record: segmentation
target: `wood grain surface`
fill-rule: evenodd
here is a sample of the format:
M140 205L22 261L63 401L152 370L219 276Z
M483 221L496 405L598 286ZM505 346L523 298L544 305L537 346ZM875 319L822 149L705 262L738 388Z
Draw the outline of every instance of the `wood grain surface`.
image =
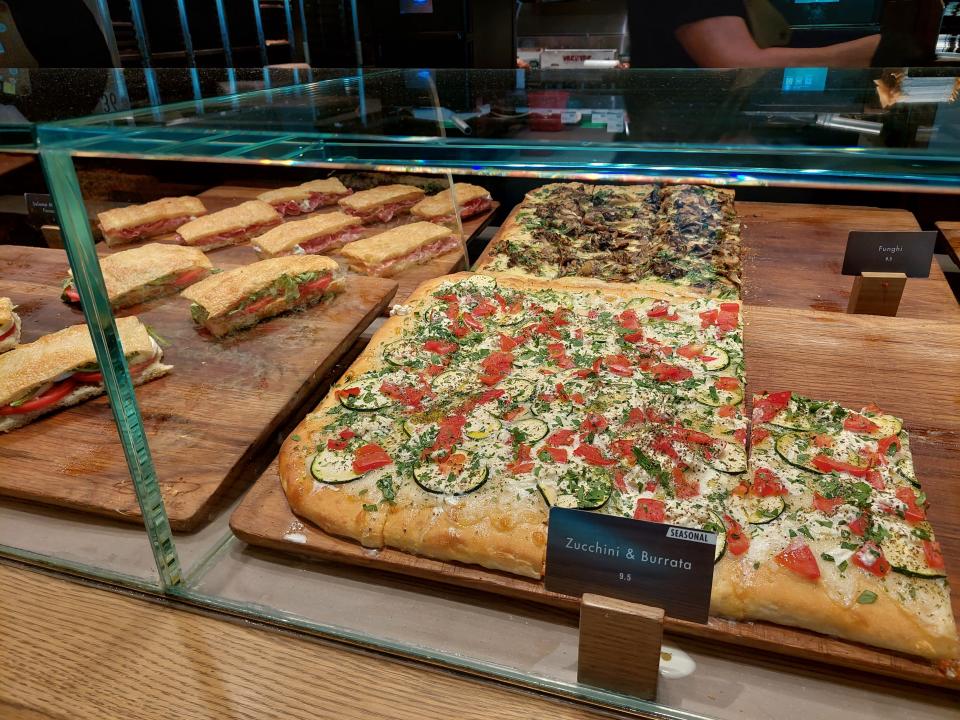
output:
M424 281L461 270L466 266L463 254L458 250L434 258L426 263L415 266L390 278L398 283L399 287L393 303L401 303ZM222 185L198 194L210 213L227 208L248 200L254 199L265 189L230 185ZM212 250L207 254L216 267L227 269L257 261L260 257L249 243ZM462 224L466 245L486 227L499 206L498 202L494 202L489 210L466 220ZM376 223L365 226L362 239L417 220L407 213L387 223ZM98 254L105 255L146 244L142 242L112 247L102 242L97 245ZM176 243L175 235L171 234L145 242ZM331 253L331 257L347 269L346 259L336 253ZM337 205L319 209L314 215L338 211ZM304 216L285 217L283 222L295 222L304 218Z
M848 235L851 230L877 231L886 230L920 230L912 214L904 210L846 206L831 206L785 203L737 202L736 206L742 222L743 264L744 285L742 295L744 302L751 305L846 312L854 278L840 273ZM960 308L938 264L934 258L929 278L910 278L905 286L898 317L936 319L960 322ZM473 266L479 269L491 259L492 251L501 238L498 232Z
M610 717L578 706L335 644L281 634L244 623L231 622L6 565L0 565L0 716L6 720L211 720L320 719L352 720L446 718L466 720L516 720L537 717L571 720Z
M939 221L935 224L946 241L949 255L955 263L960 263L960 221Z
M928 515L942 544L952 586L954 611L960 621L960 498L954 489L960 478L960 397L952 386L941 381L960 367L960 326L939 322L748 306L745 310L745 351L749 393L787 389L817 398L835 400L857 409L872 402L905 419L905 427L910 433L916 471L932 504ZM414 556L386 547L372 554L353 541L333 537L293 515L281 490L275 462L260 478L230 519L234 534L251 544L384 570L570 609L578 608L579 599L545 591L542 582L485 569ZM705 638L936 685L960 688L960 681L946 677L927 662L806 631L758 622L736 622L713 617L706 626L667 618L668 632ZM294 531L305 535L305 544L288 539Z
M171 345L164 350L164 362L175 367L169 375L137 388L137 396L170 523L177 530L191 530L205 522L217 499L232 484L252 480L247 470L287 418L306 411L305 401L370 322L380 314L397 289L395 281L357 276L340 295L327 303L272 319L220 341L198 332L189 317L189 302L175 295L124 310L119 315L137 315ZM137 522L141 516L107 400L105 396L46 417L0 437L0 494L57 505ZM0 247L0 291L11 296L23 321L23 342L29 342L46 333L84 321L81 312L59 301L58 281L65 263L63 250ZM25 266L23 277L16 269Z

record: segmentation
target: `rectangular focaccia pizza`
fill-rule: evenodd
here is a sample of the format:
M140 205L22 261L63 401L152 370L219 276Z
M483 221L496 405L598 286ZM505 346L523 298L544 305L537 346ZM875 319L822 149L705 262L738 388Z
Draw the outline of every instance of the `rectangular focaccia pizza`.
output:
M208 278L193 285L182 292L182 296L192 301L190 312L195 323L218 337L255 324L265 319L296 308L303 308L329 298L343 289L343 278L338 264L328 257L316 255L290 255L256 262Z
M293 511L331 533L351 537L370 547L388 546L440 559L467 562L532 577L542 576L549 507L554 504L647 519L664 519L723 531L721 518L711 509L710 494L725 483L726 474L746 471L739 305L679 293L583 280L542 281L462 273L422 284L411 297L406 314L391 317L315 412L310 414L282 448L279 472ZM661 488L668 501L657 506L640 499Z
M186 245L197 246L207 251L230 245L241 244L282 222L282 217L271 205L261 200L252 200L205 216L185 224L178 228L177 234L181 242Z
M713 598L714 611L729 617L765 620L797 626L932 659L956 657L959 650L943 556L926 515L926 500L914 473L907 434L901 420L872 406L855 413L834 402L813 400L784 391L754 396L749 474L732 479L726 507L727 553L718 566Z
M369 190L357 192L340 200L339 204L345 213L362 218L365 223L378 222L388 222L395 217L408 212L412 206L424 198L425 192L420 188L410 185L394 184L375 187Z
M267 191L257 196L259 200L269 203L283 216L294 216L312 212L321 207L335 204L342 198L351 194L352 190L343 185L338 178L330 178L307 182L297 186L283 188Z
M662 187L655 185L602 186L579 183L555 183L532 190L503 225L477 269L543 278L590 277L616 282L659 281L689 287L718 296L736 297L740 283L740 237L732 190L686 185Z
M314 216L310 218L284 223L253 239L252 244L257 251L266 258L289 254L321 254L329 252L357 239L364 234L362 219L339 212L332 212Z
M27 424L44 415L98 396L104 393L103 380L87 326L80 324L46 335L31 343L22 345L0 356L0 432L7 432ZM136 316L116 319L117 331L126 357L133 385L138 385L166 374L173 368L162 363L163 352L141 321Z
M113 309L123 308L175 293L211 274L213 266L202 250L197 248L157 243L150 244L106 256L99 259L109 300ZM80 303L80 297L74 285L71 273L64 283L61 298L66 302Z
M172 198L165 198L143 204L108 210L97 215L100 229L108 246L112 246L150 238L176 231L180 226L206 213L206 208L198 198L187 196Z
M352 242L343 247L340 252L348 261L352 269L364 274L388 277L403 271L415 265L427 262L433 258L458 249L460 245L457 235L447 227L428 222L416 222L400 226L366 238Z
M476 185L465 183L455 183L452 188L453 192L453 199L451 199L451 189L444 190L422 200L411 208L411 214L420 219L440 224L448 223L454 220L454 198L461 219L472 217L489 209L493 203L490 194L485 188Z
M6 297L0 297L0 354L16 347L20 340L21 326L21 320L19 316L15 311L15 307L10 299Z

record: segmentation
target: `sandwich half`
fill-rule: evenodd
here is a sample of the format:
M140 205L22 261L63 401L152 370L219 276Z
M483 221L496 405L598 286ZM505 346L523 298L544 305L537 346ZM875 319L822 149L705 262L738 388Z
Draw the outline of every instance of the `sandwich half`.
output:
M257 196L259 200L269 203L283 216L294 216L315 211L317 208L335 204L341 199L354 192L342 184L338 178L330 178L312 181L296 186L267 191Z
M191 247L154 243L143 246L102 257L100 263L110 303L113 309L119 309L178 292L213 273L213 266L201 249ZM71 274L64 283L61 299L65 302L79 303L80 299Z
M262 320L295 308L305 307L330 297L343 289L344 282L336 262L325 256L313 255L290 255L260 261L210 277L186 289L181 295L193 302L190 309L194 322L215 336L220 337L236 330L254 325Z
M87 326L82 323L42 337L34 342L22 345L0 356L0 432L7 432L27 424L41 416L80 403L104 393L103 381ZM116 325L134 385L138 385L166 374L173 368L162 363L162 350L141 321L135 317L117 318Z
M362 218L365 223L376 222L388 222L395 217L408 212L412 206L424 198L425 194L423 190L414 186L398 184L390 184L355 193L340 200L339 204L345 213Z
M20 340L21 328L21 320L15 311L15 307L10 299L6 297L0 297L0 354L12 349L17 346Z
M177 231L182 244L199 247L206 251L230 245L241 244L282 222L281 215L268 203L258 200L251 200L230 208L215 212L181 226Z
M422 264L437 256L459 249L460 245L458 238L449 228L429 222L416 222L397 227L370 237L353 242L343 247L339 252L348 260L350 267L360 273L385 277L394 275L418 264Z
M488 191L482 187L466 183L456 183L452 186L453 194L461 219L468 218L488 210L492 204L492 199ZM451 197L451 190L447 189L426 198L415 205L411 209L411 214L420 219L436 223L446 223L454 220L455 209Z
M339 212L318 214L310 218L284 223L253 239L252 245L264 257L273 257L292 254L324 254L360 238L364 232L362 219Z
M176 231L179 227L206 213L206 208L198 198L186 196L171 198L165 198L143 204L108 210L97 215L100 229L108 246L113 246L151 238Z

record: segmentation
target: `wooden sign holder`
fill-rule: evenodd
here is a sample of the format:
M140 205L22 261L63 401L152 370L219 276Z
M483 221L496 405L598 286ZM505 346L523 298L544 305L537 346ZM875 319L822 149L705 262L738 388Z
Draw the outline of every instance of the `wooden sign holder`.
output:
M647 700L656 699L663 630L664 613L661 609L585 592L581 603L577 679L581 683Z
M903 273L871 272L862 272L854 281L847 309L847 313L889 316L896 316L906 281L908 277Z

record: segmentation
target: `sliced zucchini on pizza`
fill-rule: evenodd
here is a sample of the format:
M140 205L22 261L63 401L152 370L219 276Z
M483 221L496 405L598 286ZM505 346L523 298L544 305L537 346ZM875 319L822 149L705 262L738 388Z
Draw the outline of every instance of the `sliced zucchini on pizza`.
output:
M666 522L673 525L700 529L715 533L717 537L717 543L715 549L715 562L719 561L726 552L726 527L721 517L714 511L704 506L692 506L681 504L669 508L666 517ZM679 503L683 501L674 501L669 504Z
M724 473L737 474L747 472L747 454L743 445L735 441L718 441L709 446L710 458L705 457L705 462L714 469Z
M344 484L358 479L362 476L355 471L352 466L353 459L352 454L343 450L332 450L323 447L310 459L309 470L312 477L319 482L326 484Z
M747 495L739 501L749 523L756 525L766 524L780 517L786 509L786 500L781 496L771 496L759 497Z
M588 509L597 509L606 504L612 493L613 485L607 473L600 468L585 466L569 469L557 476L540 478L537 483L537 487L549 507Z
M920 489L921 485L917 479L911 458L909 456L905 456L896 461L893 465L893 469L897 476L916 487Z
M408 340L398 340L383 345L382 353L384 360L391 365L398 367L410 366L415 367L425 364L426 360L423 347L419 344Z
M730 389L721 389L716 387L712 380L710 383L702 386L694 392L694 399L700 403L712 407L720 407L730 405L739 405L743 400L744 395L741 387Z
M432 390L439 395L457 395L466 392L471 386L471 381L469 376L464 372L457 370L449 370L436 375L431 382Z
M472 439L477 440L488 438L498 433L502 426L501 421L485 410L481 409L473 412L468 418L464 427L464 432L466 436Z
M337 390L336 394L341 405L352 410L367 412L376 411L390 406L392 401L380 392L382 378L375 376L362 376L355 382L346 384Z
M843 429L859 435L880 438L898 435L902 429L902 421L894 416L882 414L865 414L853 412L849 412L843 421Z
M931 568L928 564L921 540L909 535L905 535L898 533L891 533L883 541L881 546L884 556L890 564L893 571L910 577L922 579L937 579L947 577L944 568Z
M524 443L531 444L535 443L546 437L549 431L547 423L538 418L531 417L518 420L511 425L511 431L522 433Z
M730 363L730 358L728 353L721 348L715 345L706 345L704 349L699 357L705 369L712 372L722 370L728 367Z
M776 438L775 447L777 454L785 461L795 467L818 474L824 473L812 464L812 460L817 454L817 450L812 441L812 436L801 433L784 433Z
M457 463L448 461L444 463L424 460L413 467L413 475L415 482L425 491L436 494L460 496L474 492L486 483L488 476L488 468L479 464L479 459L474 454L458 449L453 451L451 458L462 456Z
M534 383L529 380L511 375L502 380L497 386L500 389L504 390L510 401L517 403L526 402L533 398L536 390Z

